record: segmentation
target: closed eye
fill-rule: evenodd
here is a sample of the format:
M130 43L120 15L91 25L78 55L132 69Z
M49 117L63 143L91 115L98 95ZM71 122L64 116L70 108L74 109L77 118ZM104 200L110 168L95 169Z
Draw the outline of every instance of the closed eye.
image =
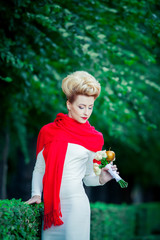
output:
M84 107L80 106L79 107L80 109L84 109Z
M79 106L78 105L79 109L84 109L86 107L84 106ZM91 110L93 109L93 105L91 106L89 106L88 109Z

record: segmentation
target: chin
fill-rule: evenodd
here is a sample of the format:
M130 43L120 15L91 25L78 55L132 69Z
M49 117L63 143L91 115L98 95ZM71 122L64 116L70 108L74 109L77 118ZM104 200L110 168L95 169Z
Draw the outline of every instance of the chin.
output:
M88 120L81 119L73 119L80 123L84 123Z
M79 122L82 123L86 123L88 119L84 120L85 119L80 119Z

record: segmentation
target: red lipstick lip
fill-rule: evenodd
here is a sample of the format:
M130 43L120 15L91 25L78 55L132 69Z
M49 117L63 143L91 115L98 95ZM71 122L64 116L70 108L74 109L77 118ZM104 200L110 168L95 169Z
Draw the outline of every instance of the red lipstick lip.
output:
M88 118L86 117L81 117L85 120Z

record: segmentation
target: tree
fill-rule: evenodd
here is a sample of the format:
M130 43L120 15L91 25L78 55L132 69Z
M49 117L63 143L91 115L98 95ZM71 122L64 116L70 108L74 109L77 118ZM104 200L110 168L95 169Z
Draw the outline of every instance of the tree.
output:
M118 154L117 158L122 159L119 163L123 172L132 175L139 181L139 176L134 173L138 164L144 180L147 184L151 181L145 181L148 174L155 179L153 183L157 182L158 176L157 156L153 155L153 148L144 150L152 142L154 146L154 151L158 151L159 145L157 127L160 121L157 111L160 87L158 83L160 73L158 56L159 52L158 46L160 37L159 32L160 21L158 9L159 5L156 0L142 1L117 0L111 1L88 0L83 3L75 0L57 1L32 1L28 0L20 1L0 1L0 27L1 39L0 44L1 72L0 76L1 94L1 131L9 140L4 141L4 149L9 149L5 162L8 158L13 162L12 156L16 156L16 150L20 145L27 163L29 160L27 146L27 139L37 134L41 126L53 120L56 114L60 111L65 112L65 99L61 91L61 81L66 74L78 70L86 70L95 76L100 82L102 86L101 96L96 102L96 106L91 121L104 135L106 147L113 146ZM151 155L155 166L154 172L150 172L151 162L146 156ZM125 171L123 166L127 166L127 170ZM135 162L134 166L129 161ZM10 143L10 148L6 146Z

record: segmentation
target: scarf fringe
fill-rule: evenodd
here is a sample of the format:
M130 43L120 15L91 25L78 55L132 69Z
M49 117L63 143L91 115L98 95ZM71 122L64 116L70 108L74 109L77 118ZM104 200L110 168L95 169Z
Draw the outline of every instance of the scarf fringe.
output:
M59 218L62 217L62 214L58 212L60 211L54 210L54 211L48 214L44 215L44 225L43 229L45 230L51 227L52 225L57 226L62 225L64 222Z

